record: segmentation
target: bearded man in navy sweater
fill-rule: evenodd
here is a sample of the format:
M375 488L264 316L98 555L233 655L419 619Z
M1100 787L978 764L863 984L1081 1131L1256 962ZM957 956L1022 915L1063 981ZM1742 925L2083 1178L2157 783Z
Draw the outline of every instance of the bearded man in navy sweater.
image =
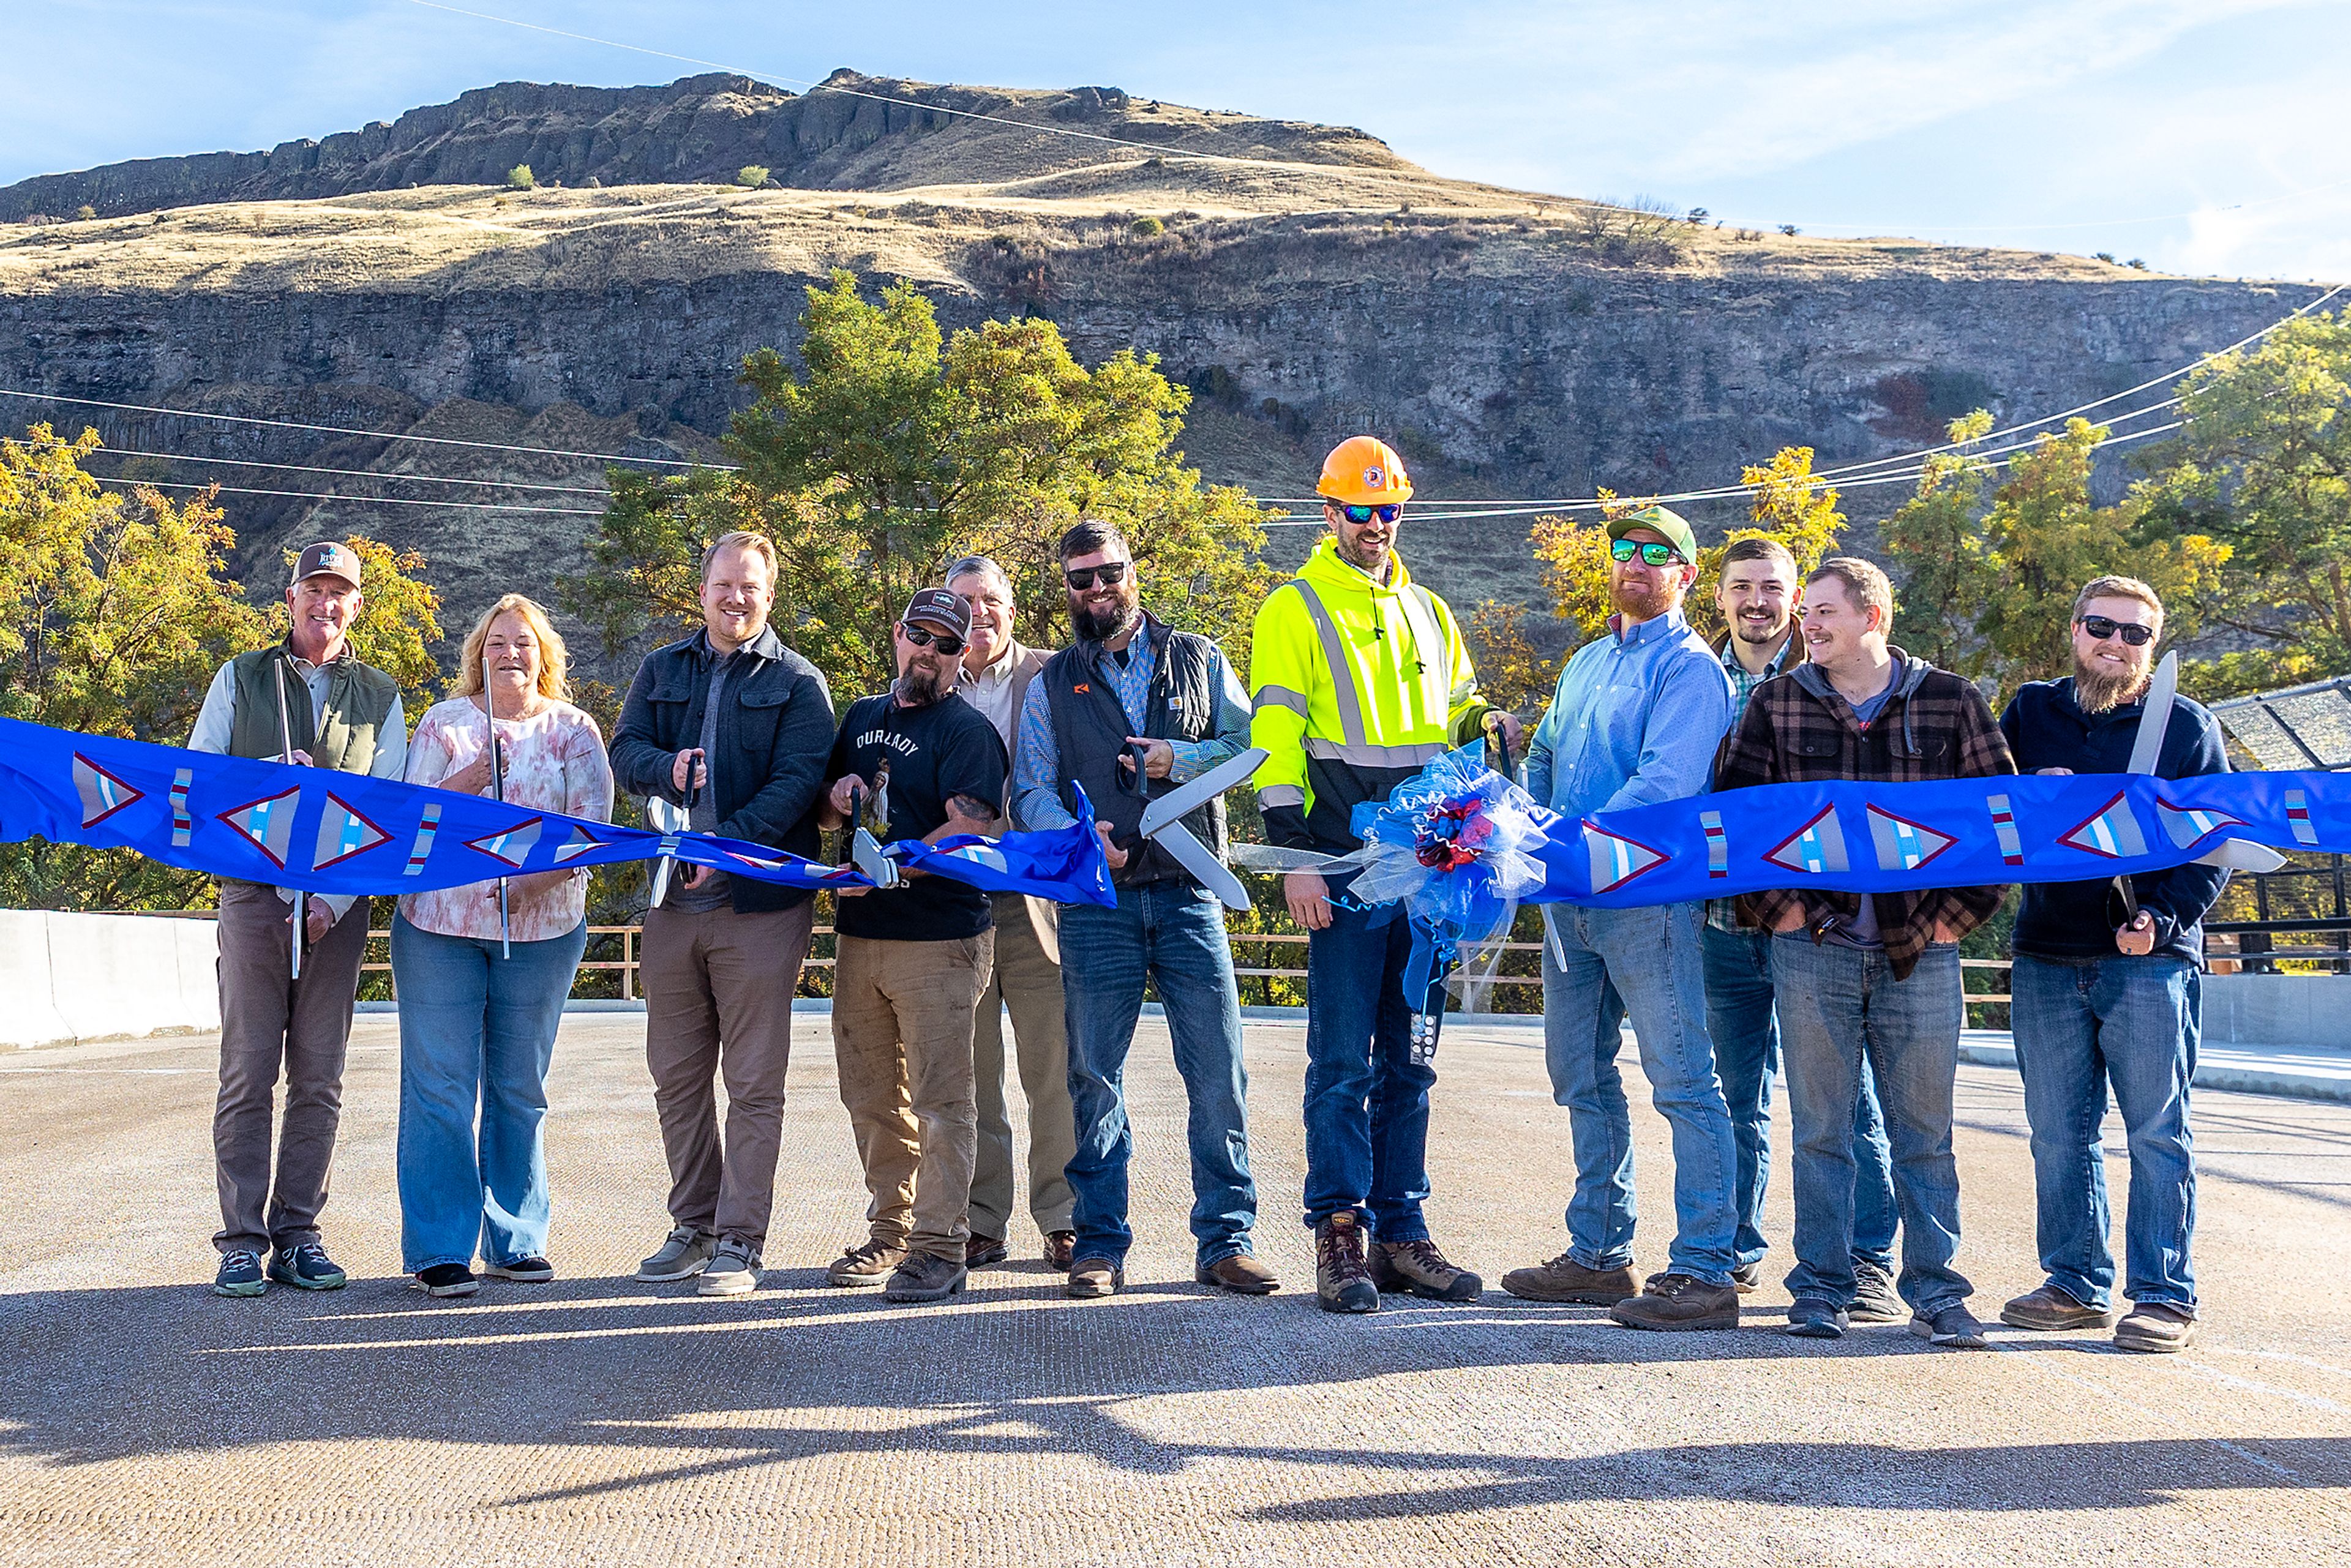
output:
M2062 1330L2114 1325L2110 1220L2100 1139L2109 1088L2125 1123L2131 1171L2126 1228L2125 1293L2135 1305L2114 1334L2118 1349L2178 1352L2194 1339L2197 1306L2190 1252L2196 1185L2188 1105L2200 1030L2201 920L2226 882L2226 871L2195 863L2129 878L2130 901L2116 880L2026 885L2013 936L2012 1024L2037 1177L2037 1243L2047 1282L2003 1308L2002 1322L2024 1329ZM2022 686L2000 721L2021 772L2050 774L2126 772L2141 723L2164 610L2154 590L2135 579L2108 576L2091 580L2076 597L2072 629L2075 674ZM2154 774L2168 779L2229 770L2218 722L2200 705L2172 700Z

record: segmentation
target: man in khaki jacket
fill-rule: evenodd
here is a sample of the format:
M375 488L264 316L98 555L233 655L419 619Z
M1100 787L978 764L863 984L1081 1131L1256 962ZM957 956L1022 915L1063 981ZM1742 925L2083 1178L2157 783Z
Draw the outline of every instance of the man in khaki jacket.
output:
M974 1041L978 1140L969 1215L968 1267L1004 1260L1014 1191L1014 1146L1005 1092L1004 1009L1011 1012L1018 1071L1029 1110L1029 1209L1044 1240L1044 1257L1064 1271L1071 1265L1073 1194L1063 1170L1075 1151L1074 1122L1067 1072L1067 1046L1055 904L1016 894L997 894L992 898L996 935L994 975L979 1000ZM948 568L947 585L971 610L970 638L964 652L958 694L988 718L1010 754L1019 710L1029 683L1050 655L1016 641L1014 592L1006 572L987 556L966 556Z

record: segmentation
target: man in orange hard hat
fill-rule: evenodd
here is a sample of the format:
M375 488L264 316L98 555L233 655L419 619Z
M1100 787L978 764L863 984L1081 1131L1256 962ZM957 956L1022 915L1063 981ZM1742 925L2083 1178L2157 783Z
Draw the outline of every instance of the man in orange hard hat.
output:
M1461 633L1444 601L1412 580L1394 545L1412 487L1402 460L1384 442L1362 434L1343 442L1328 456L1318 488L1329 530L1295 578L1269 596L1256 617L1251 666L1252 743L1269 754L1255 778L1268 841L1276 847L1337 855L1361 847L1349 824L1357 802L1381 800L1437 754L1496 728L1511 747L1520 741L1520 721L1481 699ZM1371 1312L1385 1289L1452 1302L1476 1300L1483 1281L1449 1263L1430 1239L1421 1208L1429 1190L1425 1157L1433 1062L1412 1050L1403 979L1413 940L1394 905L1363 911L1332 901L1347 880L1304 870L1285 877L1287 906L1309 936L1305 1219L1317 1229L1317 1299L1326 1312Z

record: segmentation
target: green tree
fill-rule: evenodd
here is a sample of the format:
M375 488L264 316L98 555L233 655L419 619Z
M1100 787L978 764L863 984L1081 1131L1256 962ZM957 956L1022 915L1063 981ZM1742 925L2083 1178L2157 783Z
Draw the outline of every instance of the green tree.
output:
M536 186L537 181L530 165L523 163L515 166L507 172L506 183L511 190L530 190Z
M1962 449L1928 457L1915 496L1882 526L1881 539L1899 588L1895 639L1907 650L1974 679L1988 679L2000 688L2071 673L2071 610L2080 584L2108 572L2140 578L2156 590L2167 606L2167 635L2182 641L2197 635L2230 551L2206 535L2173 532L2150 525L2144 502L2135 495L2116 507L2095 507L2089 493L2093 458L2110 432L2076 417L2011 458L2005 478L1984 493L1996 470L1987 459L1964 450L1990 432L1990 414L1978 410L1949 426L1950 440Z
M878 689L889 674L888 627L907 596L967 551L993 555L1013 578L1024 639L1050 645L1065 602L1050 558L1058 534L1082 516L1112 521L1126 532L1144 568L1145 602L1172 623L1217 636L1242 662L1250 614L1274 579L1258 558L1263 540L1259 511L1239 489L1204 486L1176 448L1189 392L1158 374L1154 358L1123 350L1092 371L1076 361L1050 320L995 321L945 336L929 300L903 281L868 301L848 272L836 272L827 287L810 287L797 367L771 349L747 357L740 378L756 398L733 422L726 448L740 468L655 477L611 469L612 502L590 543L590 571L565 585L565 601L616 647L642 633L696 625L697 559L708 540L737 528L766 533L780 553L776 621L783 634L824 671L841 696Z
M2139 459L2147 476L2133 491L2151 530L2168 538L2210 537L2230 549L2228 578L2205 622L2241 646L2195 669L2197 695L2214 698L2351 672L2351 319L2324 315L2290 322L2256 347L2205 364L2182 382L2182 432Z

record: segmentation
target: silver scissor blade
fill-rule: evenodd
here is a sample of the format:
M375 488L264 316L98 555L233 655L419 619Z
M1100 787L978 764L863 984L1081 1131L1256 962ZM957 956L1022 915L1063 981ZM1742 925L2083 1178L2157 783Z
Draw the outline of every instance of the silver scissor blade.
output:
M2154 673L2144 700L2144 710L2134 739L2127 772L2145 776L2155 773L2176 696L2178 674L2177 651L2166 653Z
M1165 825L1176 821L1191 810L1249 779L1269 755L1263 747L1250 747L1215 768L1153 800L1143 813L1139 830L1144 838L1155 837Z
M689 820L686 812L664 798L654 796L645 800L645 812L648 821L655 831L664 835L683 831L686 827ZM653 875L649 907L659 907L663 904L675 864L674 855L658 856Z
M2228 839L2198 858L2195 863L2257 873L2274 872L2285 863L2285 856L2273 850L2244 839Z
M1245 912L1253 908L1248 893L1232 872L1180 823L1170 822L1152 836L1152 841L1169 852L1180 864L1229 908Z
M872 881L877 890L893 888L901 885L900 871L896 862L883 853L882 847L866 829L860 827L853 834L851 849L852 863Z

